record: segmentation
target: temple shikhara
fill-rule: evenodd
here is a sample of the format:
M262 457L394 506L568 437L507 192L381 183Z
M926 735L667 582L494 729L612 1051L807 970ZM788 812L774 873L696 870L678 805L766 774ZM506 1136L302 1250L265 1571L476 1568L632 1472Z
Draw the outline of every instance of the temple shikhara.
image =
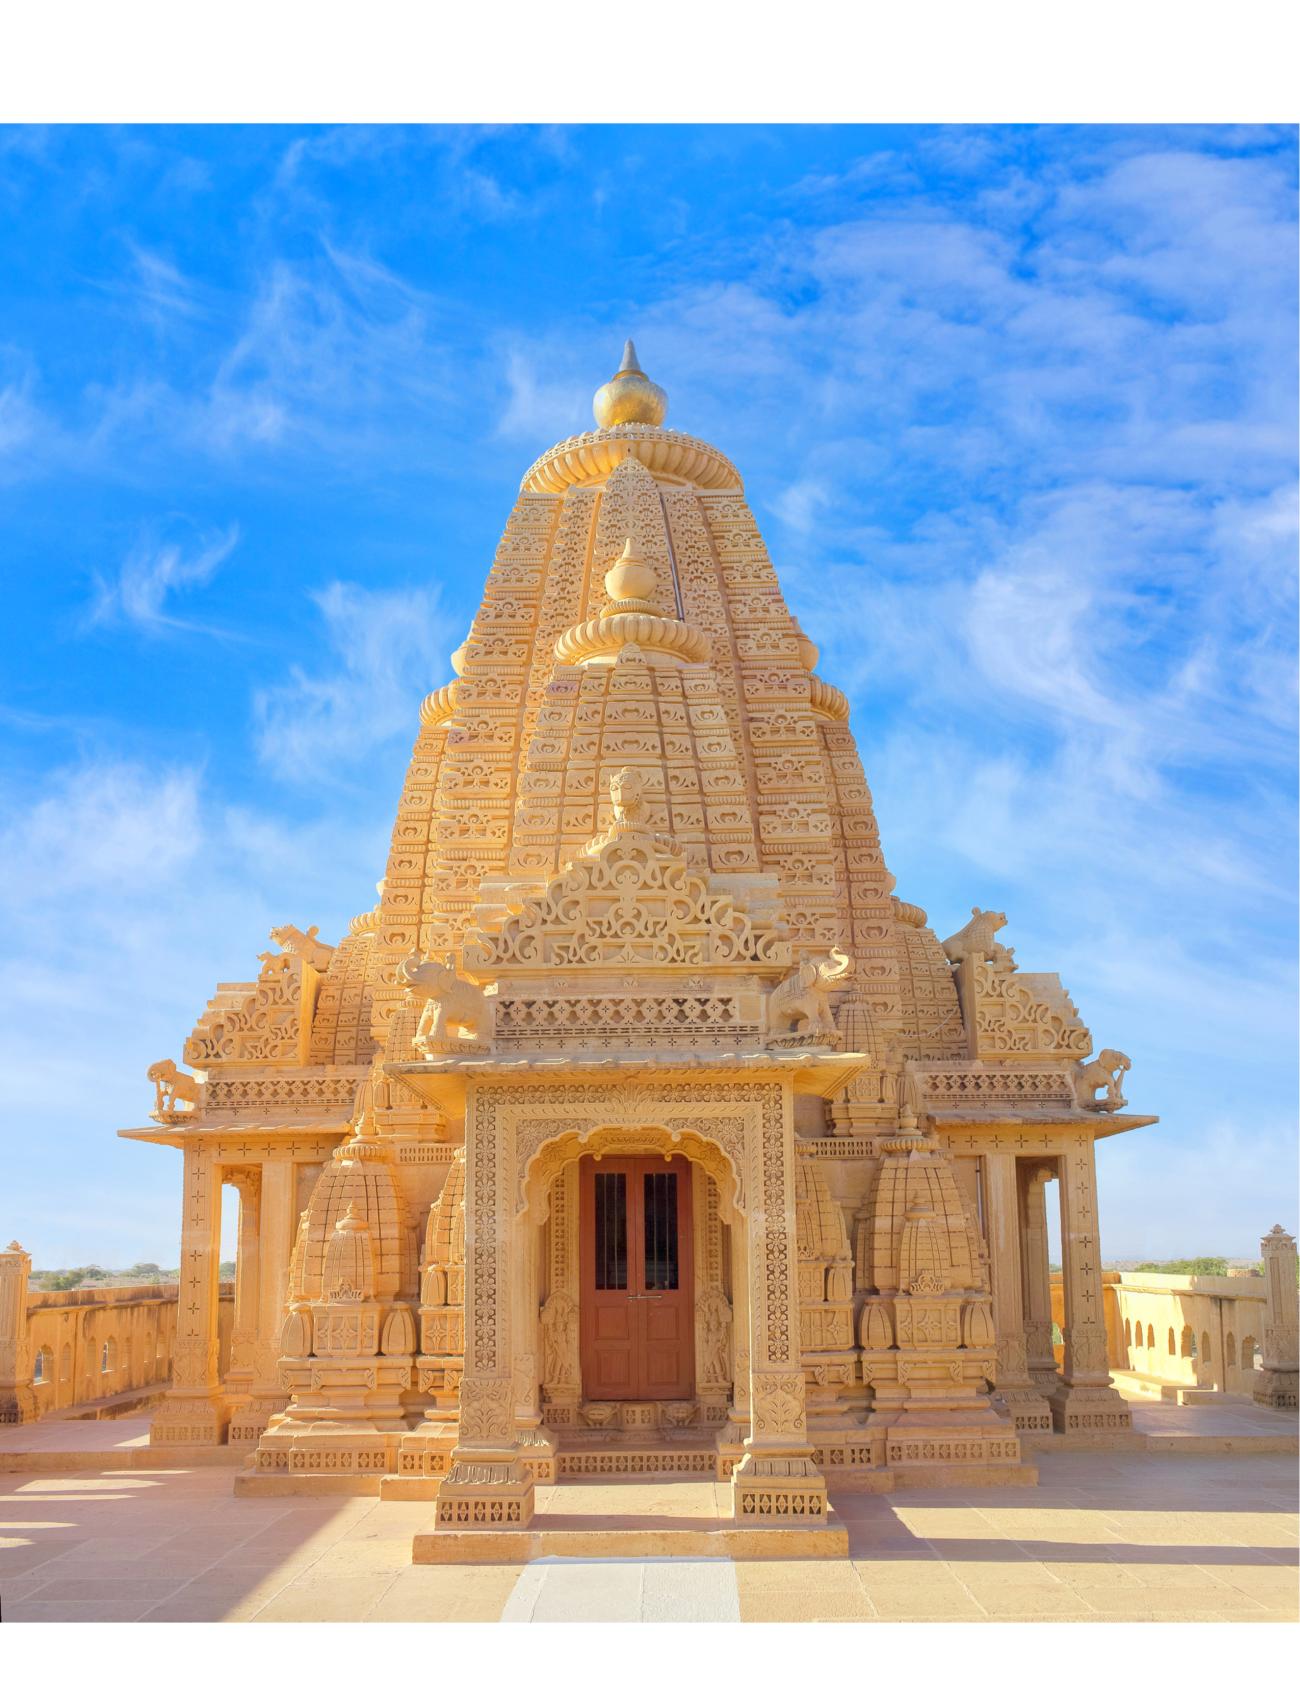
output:
M734 1552L832 1547L835 1489L1035 1481L1021 1444L1035 1434L1125 1432L1130 1408L1112 1384L1104 1316L1094 1155L1098 1140L1155 1120L1125 1111L1126 1056L1097 1046L1058 975L1019 968L997 912L981 910L943 939L887 868L844 694L818 672L818 651L791 613L734 465L712 445L664 426L666 399L628 345L620 370L595 396L596 429L552 447L526 473L450 679L425 697L376 902L332 945L315 928L277 927L250 980L218 984L177 1057L156 1063L153 1123L123 1135L183 1151L182 1270L171 1386L151 1421L156 1444L246 1443L240 1493L357 1490L437 1502L415 1558L523 1558L546 1534L539 1486L585 1477L702 1478L728 1485ZM239 1192L237 1276L229 1359L217 1356L221 1188ZM1060 1198L1064 1363L1054 1358L1047 1198Z

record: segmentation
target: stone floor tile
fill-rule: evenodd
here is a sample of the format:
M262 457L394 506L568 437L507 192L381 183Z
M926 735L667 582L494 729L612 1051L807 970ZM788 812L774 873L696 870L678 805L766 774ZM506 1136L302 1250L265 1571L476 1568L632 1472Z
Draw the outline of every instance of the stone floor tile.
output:
M855 1592L842 1590L829 1593L740 1593L740 1617L742 1622L777 1622L804 1623L828 1620L866 1621L875 1617L875 1610L864 1589Z
M19 1602L6 1616L6 1622L13 1623L51 1622L55 1623L110 1622L134 1622L140 1620L155 1603L149 1600L119 1600L112 1602L29 1599Z
M971 1595L984 1612L992 1616L1013 1616L1032 1622L1044 1617L1070 1618L1088 1610L1088 1603L1072 1588L1064 1584L1000 1580L968 1584Z
M297 1579L273 1597L252 1616L254 1622L323 1622L360 1620L393 1584L395 1574L373 1574L351 1578L339 1578L313 1582Z

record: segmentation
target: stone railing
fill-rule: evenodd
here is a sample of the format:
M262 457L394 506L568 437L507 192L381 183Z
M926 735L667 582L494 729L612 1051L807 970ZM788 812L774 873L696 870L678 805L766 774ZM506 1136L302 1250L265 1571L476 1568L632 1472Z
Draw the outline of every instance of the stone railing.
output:
M176 1326L178 1285L166 1283L42 1292L29 1290L30 1256L15 1243L0 1253L0 1424L30 1421L57 1410L102 1408L111 1412L115 1400L129 1406L132 1394L163 1386L170 1376ZM227 1364L234 1304L233 1284L222 1287L220 1308L222 1368Z
M1211 1390L1276 1406L1294 1406L1296 1358L1295 1244L1277 1227L1263 1242L1266 1275L1200 1276L1111 1271L1101 1274L1109 1357L1112 1369L1162 1388ZM1052 1313L1055 1324L1064 1330L1063 1290L1060 1275L1052 1276Z

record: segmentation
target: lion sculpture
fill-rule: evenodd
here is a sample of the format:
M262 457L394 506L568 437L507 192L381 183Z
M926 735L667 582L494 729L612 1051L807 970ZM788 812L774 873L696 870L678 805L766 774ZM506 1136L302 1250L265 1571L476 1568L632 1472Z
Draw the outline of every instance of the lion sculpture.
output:
M164 1059L150 1066L146 1077L154 1082L156 1091L156 1115L166 1119L182 1116L199 1107L202 1100L202 1086L195 1077L178 1069L173 1059Z
M1103 1050L1092 1061L1078 1065L1072 1072L1076 1101L1081 1107L1112 1112L1126 1106L1129 1101L1123 1096L1122 1087L1124 1074L1131 1069L1131 1060L1122 1052L1108 1048ZM1099 1100L1096 1094L1105 1087L1105 1097Z
M494 1002L475 984L457 974L454 957L449 956L445 963L408 957L398 968L398 978L413 996L426 1000L414 1038L415 1046L428 1056L459 1050L489 1050L494 1028Z
M1007 918L1003 912L983 911L977 906L972 908L972 917L964 927L942 942L942 948L949 962L955 964L967 958L981 958L991 960L998 969L1014 969L1013 950L997 942L996 932L1006 926Z
M831 948L830 961L801 960L787 976L772 990L768 1000L769 1031L772 1038L837 1040L838 1035L829 1005L828 993L851 969L852 959L837 948Z
M301 957L319 971L324 973L336 948L317 939L319 925L313 925L305 932L290 924L271 928L270 937L282 950Z

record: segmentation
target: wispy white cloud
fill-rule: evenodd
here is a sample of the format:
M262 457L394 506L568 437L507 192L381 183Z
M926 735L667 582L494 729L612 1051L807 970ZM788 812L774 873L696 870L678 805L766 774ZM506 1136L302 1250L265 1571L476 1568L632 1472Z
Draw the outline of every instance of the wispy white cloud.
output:
M197 620L179 618L168 610L171 597L206 585L239 543L239 526L234 523L223 531L198 532L188 546L150 534L142 536L113 579L95 576L95 599L88 616L89 624L102 625L122 621L153 635L169 630L215 631L216 627Z
M535 354L519 346L506 349L503 374L506 391L506 400L496 427L497 436L503 439L522 439L535 447L541 440L555 441L583 426L590 411L591 391L585 389L571 370L553 377L543 371L544 364Z
M21 472L25 458L36 448L49 425L35 401L36 374L31 358L14 348L0 345L0 473Z
M286 683L261 689L255 697L258 752L274 773L292 782L329 781L357 764L375 747L405 733L414 736L419 700L432 688L448 680L447 655L466 635L442 613L438 588L377 591L337 580L311 597L323 621L324 648L318 668L294 666Z
M120 1142L116 1128L144 1125L152 1097L144 1070L162 1055L180 1060L184 1037L220 979L252 979L272 922L319 922L327 938L339 938L350 915L371 905L389 814L373 819L348 807L327 819L291 823L222 802L209 788L203 766L152 759L93 759L0 790L1 915L7 934L0 960L0 1131L5 1139L6 1168L0 1179L0 1229L27 1242L41 1266L92 1260L113 1264L175 1254L180 1237L176 1153ZM59 1195L50 1192L54 1163L58 1163Z

